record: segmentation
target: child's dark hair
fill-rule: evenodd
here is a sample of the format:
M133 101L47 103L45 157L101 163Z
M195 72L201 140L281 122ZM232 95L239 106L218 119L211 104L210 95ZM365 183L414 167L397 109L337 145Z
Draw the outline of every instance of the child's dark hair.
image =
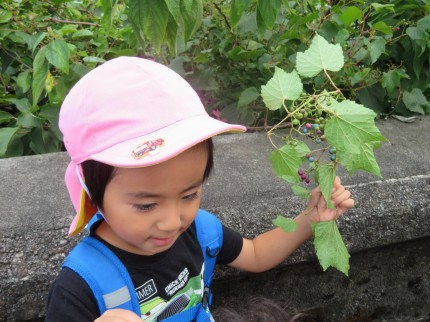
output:
M304 313L298 313L293 309L288 306L282 306L273 300L262 297L257 297L250 299L242 310L231 309L226 307L218 308L214 309L212 313L216 322L246 322L250 321L257 322L316 322L315 317L310 314Z
M107 185L111 179L115 170L114 166L109 165L93 160L87 160L82 163L82 168L86 186L87 186L91 196L91 200L94 206L102 209L104 193ZM212 138L210 138L190 148L193 149L206 148L208 155L205 171L203 177L203 182L207 179L212 171L213 167L213 152L214 148Z

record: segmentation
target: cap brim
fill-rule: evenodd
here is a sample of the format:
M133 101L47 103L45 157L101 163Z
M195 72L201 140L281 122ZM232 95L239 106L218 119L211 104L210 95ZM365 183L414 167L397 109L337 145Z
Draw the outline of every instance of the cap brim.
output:
M126 167L144 167L154 165L169 160L193 146L209 138L222 133L231 132L242 132L246 131L246 127L239 125L230 124L219 121L205 114L182 120L150 134L140 137L128 140L92 155L90 159L105 163L113 166ZM164 141L163 145L144 157L136 158L133 153L135 149L146 142L161 139Z

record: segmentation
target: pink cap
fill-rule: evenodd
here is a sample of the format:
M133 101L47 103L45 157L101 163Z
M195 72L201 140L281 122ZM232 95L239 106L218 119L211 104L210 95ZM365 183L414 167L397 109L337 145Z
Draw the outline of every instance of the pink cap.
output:
M88 159L96 160L113 166L124 167L144 167L160 163L172 158L191 147L215 135L225 132L242 132L246 130L245 126L228 124L210 117L206 112L197 94L182 77L164 65L145 59L134 57L119 57L106 62L88 73L73 87L65 99L60 111L59 125L64 137L64 143L71 158L65 177L67 187L77 214L70 227L69 234L73 235L81 231L97 210L92 206L81 185L77 171L81 171L78 165Z

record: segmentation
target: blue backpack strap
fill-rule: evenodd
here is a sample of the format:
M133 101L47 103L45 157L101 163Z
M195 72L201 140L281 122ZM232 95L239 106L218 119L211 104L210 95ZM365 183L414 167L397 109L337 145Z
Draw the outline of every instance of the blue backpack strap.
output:
M116 255L104 244L93 237L87 236L79 243L75 247L67 257L63 267L67 267L73 270L83 278L91 289L95 297L99 307L100 313L103 314L106 310L117 308L127 309L141 316L140 309L134 287L129 274L125 267Z
M214 273L214 270L216 262L216 258L222 248L223 238L223 231L221 222L216 216L204 210L200 209L195 219L196 230L197 232L197 237L201 246L204 257L204 292L202 302L203 307L209 314L209 306L212 302L212 295L210 287Z

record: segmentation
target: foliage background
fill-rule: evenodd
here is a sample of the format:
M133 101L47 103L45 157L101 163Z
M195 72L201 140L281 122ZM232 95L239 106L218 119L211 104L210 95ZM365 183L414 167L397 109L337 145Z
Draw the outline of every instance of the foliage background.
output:
M58 114L61 103L68 91L79 78L102 62L123 55L147 57L168 65L187 79L200 94L209 113L217 118L244 124L251 129L268 128L284 116L280 111L268 112L260 97L261 86L273 76L275 66L291 71L294 66L297 52L304 51L315 34L319 34L330 42L340 44L345 52L345 67L332 78L345 96L373 109L381 117L392 115L410 116L430 113L430 35L430 1L394 0L375 3L368 1L327 1L245 0L216 1L194 0L102 0L96 1L38 0L8 0L0 2L0 158L54 152L63 150L61 133L58 128ZM304 80L306 90L310 93L328 87L328 81L323 75Z

